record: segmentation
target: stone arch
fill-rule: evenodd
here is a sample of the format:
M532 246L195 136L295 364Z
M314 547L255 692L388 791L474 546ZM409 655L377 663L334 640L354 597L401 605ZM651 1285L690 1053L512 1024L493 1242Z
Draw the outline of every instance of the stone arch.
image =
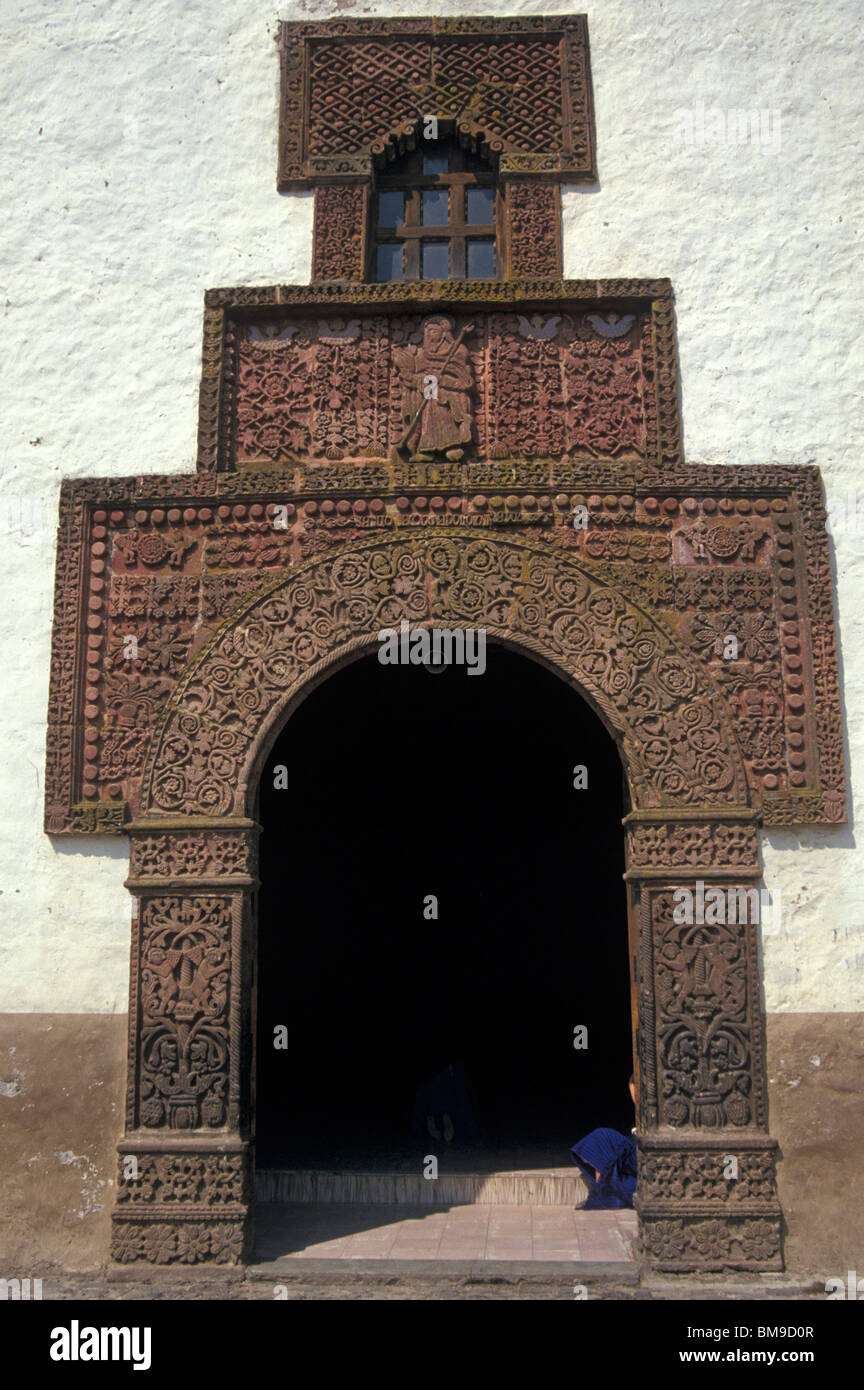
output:
M620 748L633 808L625 817L629 936L636 1010L640 1231L645 1258L657 1269L782 1269L779 1207L774 1180L776 1144L767 1133L756 923L749 911L718 923L678 912L678 894L699 903L707 892L744 899L759 877L756 810L750 808L744 763L718 691L661 621L608 583L600 569L534 539L436 525L347 543L263 586L224 622L181 679L151 744L139 819L131 825L130 889L139 901L133 920L127 1128L119 1153L135 1155L144 1184L119 1175L113 1250L119 1260L241 1261L248 1249L252 1172L251 996L255 955L258 827L250 816L250 794L271 741L293 705L331 671L398 624L484 628L490 637L523 650L570 681L598 712ZM727 1181L730 1156L739 1178Z
M249 781L262 749L303 686L331 664L400 623L483 628L489 637L522 646L569 678L594 706L620 746L634 810L746 807L750 802L745 770L728 716L710 681L662 624L587 566L536 541L487 535L466 539L464 529L436 528L433 536L410 534L352 544L299 566L287 577L265 586L227 620L179 683L155 735L144 781L142 815L238 816L245 813Z

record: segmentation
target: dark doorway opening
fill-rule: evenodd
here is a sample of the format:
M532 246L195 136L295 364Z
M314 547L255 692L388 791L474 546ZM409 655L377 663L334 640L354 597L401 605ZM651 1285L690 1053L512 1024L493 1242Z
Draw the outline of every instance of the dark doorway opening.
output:
M262 824L255 1095L256 1161L259 1168L418 1171L425 1155L436 1153L442 1172L565 1165L574 1141L601 1124L628 1132L635 1121L628 1091L632 1052L623 841L624 789L618 750L597 716L575 690L543 666L502 646L490 644L482 677L455 665L438 672L415 666L383 666L375 653L339 670L312 693L288 720L262 770L259 815ZM422 1089L452 1063L462 1069L468 1100L441 1081ZM574 789L575 765L587 767L588 788ZM587 1049L574 1048L574 1028L587 1027ZM425 1113L451 1113L449 1137L442 1124ZM437 898L437 921L424 915L430 894ZM274 1046L278 1028L287 1029L287 1049Z

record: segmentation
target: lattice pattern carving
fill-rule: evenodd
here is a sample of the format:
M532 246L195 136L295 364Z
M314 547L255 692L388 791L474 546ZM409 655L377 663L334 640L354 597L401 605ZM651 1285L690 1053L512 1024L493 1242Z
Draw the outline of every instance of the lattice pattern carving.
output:
M576 180L595 177L593 115L585 16L525 17L510 19L429 19L337 20L314 23L283 22L280 32L282 63L279 188L283 191L317 182L369 178L374 165L413 141L417 123L430 114L456 125L468 140L482 141L501 163L503 172Z

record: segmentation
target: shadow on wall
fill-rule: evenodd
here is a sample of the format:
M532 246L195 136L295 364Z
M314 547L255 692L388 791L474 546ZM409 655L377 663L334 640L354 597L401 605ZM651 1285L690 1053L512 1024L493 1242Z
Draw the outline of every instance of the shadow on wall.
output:
M129 862L129 842L126 837L90 836L48 836L49 841L54 852L63 856L77 855L89 858L106 858L111 860Z

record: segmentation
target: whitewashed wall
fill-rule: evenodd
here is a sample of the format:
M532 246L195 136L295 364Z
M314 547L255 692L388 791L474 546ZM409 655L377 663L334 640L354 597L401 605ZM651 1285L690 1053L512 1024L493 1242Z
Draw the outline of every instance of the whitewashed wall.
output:
M115 1012L126 1008L129 926L126 842L47 839L41 832L54 532L60 478L193 470L203 291L208 287L309 280L312 198L275 193L278 68L273 10L252 0L96 0L0 0L0 52L4 132L0 160L4 185L0 469L0 669L5 754L0 779L0 1011ZM669 276L676 289L687 460L719 464L817 462L833 501L847 513L858 482L862 366L858 240L863 219L854 149L861 133L860 76L855 70L858 0L812 5L732 0L720 7L693 0L596 0L588 9L598 127L600 187L565 193L567 276ZM864 858L851 829L765 836L765 884L782 902L781 926L764 933L765 1003L773 1012L864 1008ZM864 759L864 720L856 691L864 686L864 489L856 528L837 535L839 606L853 788ZM707 134L714 137L714 108L763 110L768 144L686 143L683 112L707 111ZM337 3L283 6L282 19L401 14L410 5ZM565 5L434 0L431 13L557 13Z

